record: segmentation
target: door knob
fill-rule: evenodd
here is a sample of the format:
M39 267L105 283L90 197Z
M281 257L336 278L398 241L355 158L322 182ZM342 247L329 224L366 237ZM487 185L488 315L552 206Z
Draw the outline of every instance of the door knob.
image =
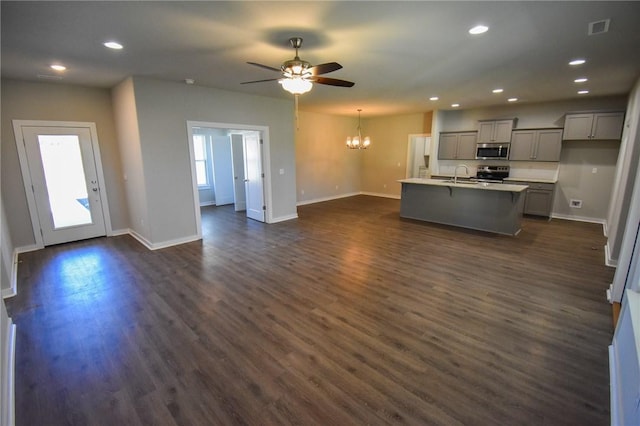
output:
M244 179L244 182L249 182L249 179Z
M92 188L93 193L94 192L97 192L99 190L96 188Z

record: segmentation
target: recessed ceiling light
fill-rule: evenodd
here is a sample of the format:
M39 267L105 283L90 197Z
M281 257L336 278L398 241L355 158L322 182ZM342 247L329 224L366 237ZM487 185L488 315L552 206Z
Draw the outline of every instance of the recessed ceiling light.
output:
M518 98L512 97L514 98L508 98L507 101L510 102L514 102L518 101Z
M451 107L452 107L456 108L460 106L460 104L456 103L452 104L451 103Z
M117 42L113 41L108 41L102 44L104 45L104 46L110 49L118 50L123 49L123 45Z
M493 89L492 92L497 94L498 93L502 93L503 91L503 89L501 88L495 88L497 89Z
M58 64L53 64L49 66L51 67L50 68L57 71L62 71L66 70L66 67L62 65Z
M580 94L587 94L590 92L587 90L581 90L576 93Z
M488 27L484 25L477 25L468 30L469 33L473 35L483 34L484 33L488 31L489 27Z
M575 59L571 61L570 60L569 65L575 66L577 65L581 65L587 62L586 61L585 59Z
M589 80L585 77L580 77L582 78L578 78L573 81L576 83L583 83Z
M434 101L440 100L439 99L439 97L437 96L433 96L429 98L429 100Z
M190 78L187 78L184 80L187 85L193 85L195 82L195 80Z

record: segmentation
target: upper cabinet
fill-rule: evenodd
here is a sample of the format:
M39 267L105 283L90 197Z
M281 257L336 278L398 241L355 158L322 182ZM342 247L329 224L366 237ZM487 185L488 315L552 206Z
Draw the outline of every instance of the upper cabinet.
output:
M514 130L512 134L512 139L509 159L513 161L535 161L556 162L560 160L561 145L563 130L555 128L553 129L542 129Z
M590 113L566 114L564 129L564 140L620 140L621 138L624 121L624 112L609 112L605 113Z
M511 133L514 126L515 119L508 119L504 120L487 120L479 121L478 134L478 143L509 143L511 140Z
M477 132L474 131L470 132L461 132L441 133L440 135L438 153L438 158L444 160L448 159L451 160L463 160L475 159Z

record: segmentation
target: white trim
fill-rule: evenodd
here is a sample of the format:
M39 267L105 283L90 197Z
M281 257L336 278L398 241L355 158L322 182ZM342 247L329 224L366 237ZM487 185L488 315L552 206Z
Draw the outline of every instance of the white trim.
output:
M11 426L15 425L15 358L16 336L16 325L13 323L11 318L9 318L7 326L8 332L8 336L6 348L6 352L7 362L0 367L4 369L6 365L7 371L3 372L2 376L6 377L6 381L0 385L5 387L4 392L0 392L0 394L6 395L0 403L0 412L5 413L0 421L7 420L6 424Z
M216 204L216 202L214 201L207 201L209 202L200 203L199 206L202 207L211 206L215 206Z
M148 249L152 251L170 247L187 243L197 241L203 239L197 235L170 240L158 243L152 243L138 233L132 229L130 229L129 234Z
M614 346L609 344L608 348L610 381L610 401L611 425L619 425L620 411L619 401L620 401L619 389L620 385L617 372L618 372L618 367L616 362Z
M14 249L12 260L12 264L10 274L11 274L10 279L10 287L3 289L0 296L4 299L17 295L17 274L19 259L19 255L18 251Z
M583 222L600 224L605 226L606 220L604 219L585 217L552 213L551 218L556 219L568 220L575 221Z
M361 194L361 192L354 192L352 193L348 193L327 197L325 197L308 200L299 201L296 205L299 206L303 205L312 204L334 200L344 198L355 196Z
M130 229L126 228L124 229L113 230L111 236L117 236L126 235L130 234Z
M297 213L295 214L294 214L286 216L282 216L271 219L273 220L269 223L275 223L282 222L290 220L297 219L298 217Z
M187 131L189 155L191 177L192 183L192 188L194 203L194 211L197 235L202 239L201 213L200 210L200 201L195 164L195 155L193 143L193 127L200 127L195 124L196 122L187 121ZM146 239L141 240L137 237L138 233L132 233L132 235L150 249L150 243L145 243Z
M617 267L618 263L617 259L612 259L611 256L611 252L609 246L609 242L608 240L604 247L605 257L605 265L611 267Z
M334 200L351 197L359 195L363 195L394 199L398 199L402 198L398 195L380 193L366 192L355 192L342 194L334 196L317 198L315 199L299 201L296 205L299 206Z
M380 197L384 198L395 199L401 199L401 197L400 195L388 194L382 193L366 192L362 192L359 194L363 195Z
M270 145L269 126L211 122L195 121L187 120L187 129L190 160L190 165L192 177L192 183L194 194L194 210L196 218L197 234L200 240L202 237L202 232L200 207L196 176L195 175L195 158L192 145L193 127L199 127L228 130L241 130L256 131L260 133L260 137L262 141L262 171L264 174L263 190L264 202L266 206L265 223L272 223L273 210L272 201L271 181L270 154Z
M40 221L37 214L34 191L29 190L32 186L31 177L24 142L23 127L71 127L88 129L90 134L96 172L99 183L101 202L101 206L105 228L105 236L112 236L111 220L109 210L109 206L101 158L96 125L92 122L51 121L33 120L12 120L12 124L14 131L15 142L18 151L20 166L22 173L24 187L31 221L35 244L39 249L44 248L44 243L43 238L40 232Z

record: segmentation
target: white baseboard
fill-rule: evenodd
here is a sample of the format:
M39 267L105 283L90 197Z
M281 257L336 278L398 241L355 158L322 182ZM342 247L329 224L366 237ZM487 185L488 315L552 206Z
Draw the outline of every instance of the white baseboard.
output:
M133 230L129 230L129 234L143 245L150 250L157 250L191 242L203 239L196 235L181 238L162 242L158 243L152 243L142 236Z
M111 234L107 236L117 236L126 235L130 233L130 230L127 228L124 229L112 230Z
M323 197L309 200L305 200L297 202L297 206L312 204L334 200L344 198L355 196L361 194L361 192L354 192L352 193L348 193L336 195L335 196Z
M213 206L217 205L216 204L215 201L209 201L205 202L201 202L200 204L200 207Z
M0 296L4 299L17 295L17 272L19 260L19 254L17 250L14 250L12 260L10 275L10 287L8 288L2 289Z
M298 217L297 213L295 214L293 214L285 216L281 216L276 218L272 218L270 222L268 223L276 223L290 220L297 219Z
M583 222L600 224L605 226L606 220L604 219L585 217L579 216L567 215L552 213L551 218L558 219L576 221Z
M363 192L359 193L363 195L364 195L380 197L384 198L397 199L401 199L401 197L400 195L388 194L383 193Z
M374 196L379 197L395 199L401 199L400 195L388 194L383 193L365 192L355 192L351 193L346 193L328 197L324 197L308 200L298 201L297 206L312 204L350 197L360 195Z
M10 287L3 289L0 293L0 297L4 299L17 295L17 278L19 259L19 254L24 253L40 250L42 248L35 245L24 246L15 248L13 252L12 260L12 264L10 274Z
M609 246L608 240L604 247L605 259L605 265L611 267L617 267L618 261L617 263L617 259L615 259L611 258L611 254Z

